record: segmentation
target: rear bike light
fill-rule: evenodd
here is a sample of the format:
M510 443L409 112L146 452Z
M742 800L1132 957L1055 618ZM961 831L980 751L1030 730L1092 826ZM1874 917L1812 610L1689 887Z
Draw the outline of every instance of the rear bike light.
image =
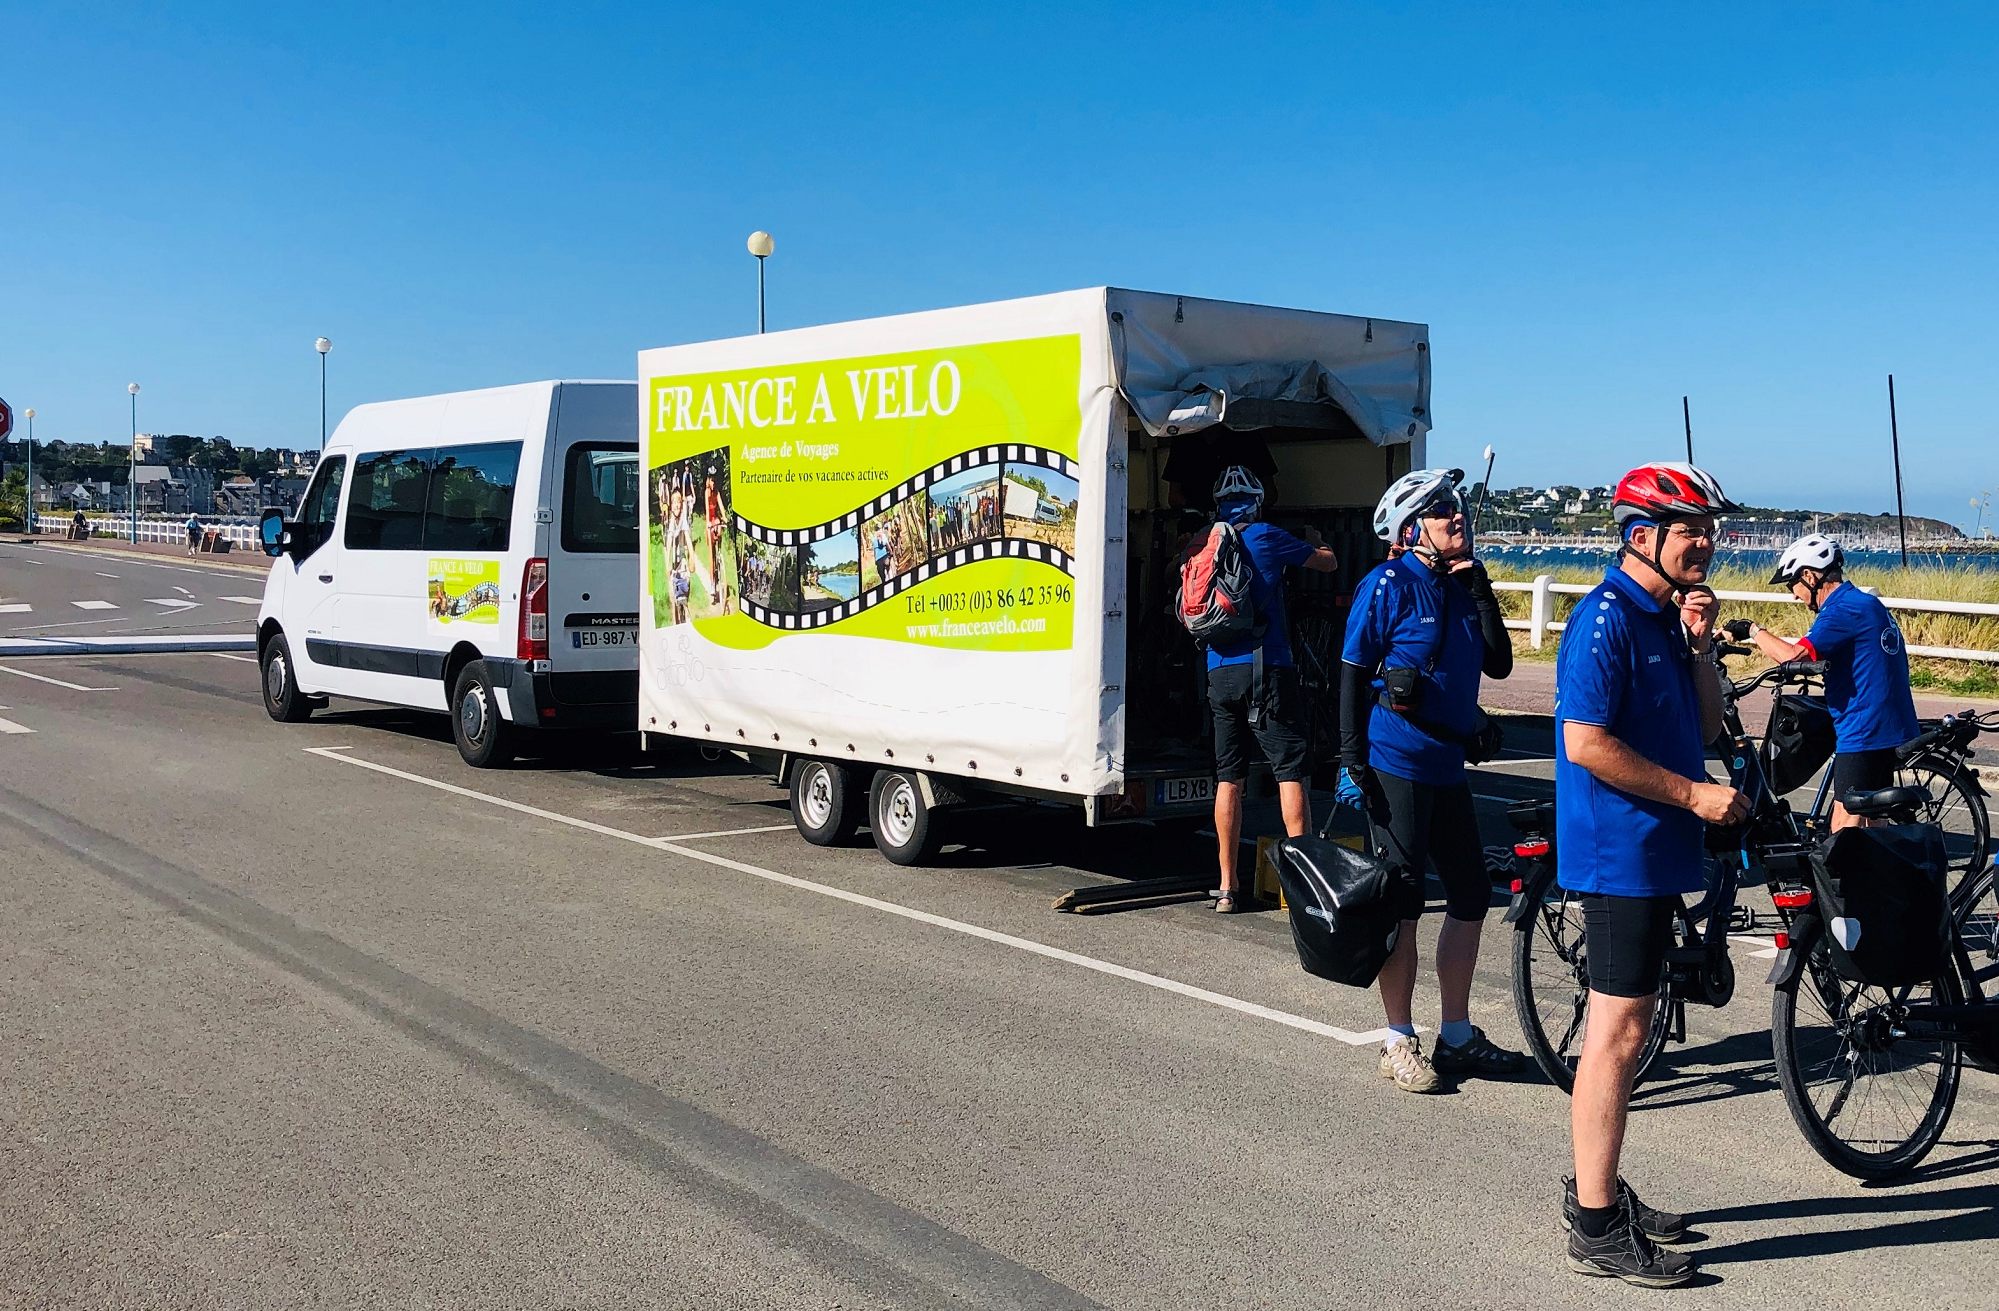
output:
M1510 891L1514 894L1520 894L1523 890L1524 879L1516 878L1511 881Z
M544 557L527 560L521 585L517 658L524 660L545 660L549 658L548 623L548 562Z
M1808 888L1774 893L1772 899L1775 906L1783 909L1794 910L1809 907L1813 900L1813 894Z
M1774 945L1779 951L1789 949L1790 943L1788 932L1779 931L1774 936Z
M1523 858L1534 858L1545 857L1551 849L1551 845L1546 839L1516 843L1513 849L1516 856Z

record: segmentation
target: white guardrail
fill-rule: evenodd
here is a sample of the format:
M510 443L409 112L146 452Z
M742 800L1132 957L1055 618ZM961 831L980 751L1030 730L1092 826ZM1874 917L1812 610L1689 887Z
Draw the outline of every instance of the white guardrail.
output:
M1566 623L1551 619L1555 594L1581 596L1595 589L1592 585L1557 583L1551 575L1540 575L1530 582L1494 581L1494 590L1531 593L1530 619L1505 621L1508 628L1528 632L1530 648L1542 649L1546 633L1564 631ZM1924 600L1912 598L1879 597L1890 610L1999 617L1999 604ZM1910 645L1905 649L1910 655L1999 664L1999 651L1989 651ZM1790 593L1738 591L1716 591L1722 601L1801 605ZM1878 596L1874 589L1862 589Z
M204 529L219 531L231 544L232 550L256 549L259 545L257 521L240 516L204 516L202 522ZM184 546L186 542L186 517L141 516L138 524L137 540L142 543ZM92 537L131 541L132 529L129 515L86 515ZM63 534L73 525L73 512L36 511L37 532L48 534Z

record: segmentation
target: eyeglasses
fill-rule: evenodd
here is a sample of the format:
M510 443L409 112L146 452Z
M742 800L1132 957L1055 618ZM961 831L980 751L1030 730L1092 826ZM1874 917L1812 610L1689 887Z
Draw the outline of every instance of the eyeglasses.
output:
M1668 534L1685 542L1713 544L1716 530L1712 528L1698 529L1683 525L1674 525L1667 530Z

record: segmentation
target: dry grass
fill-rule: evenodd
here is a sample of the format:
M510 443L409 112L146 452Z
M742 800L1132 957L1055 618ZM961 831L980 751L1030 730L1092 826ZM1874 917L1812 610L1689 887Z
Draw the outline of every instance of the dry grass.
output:
M1906 569L1854 568L1848 578L1855 584L1876 589L1884 596L1931 600L1999 604L1999 570L1920 567ZM1910 645L1988 651L1999 650L1999 617L1896 611L1896 618ZM1916 657L1911 660L1912 682L1916 687L1963 695L1999 696L1999 667L1979 662ZM1805 607L1796 603L1722 601L1722 619L1749 618L1793 639L1807 631L1812 617ZM1557 582L1592 585L1601 580L1603 570L1574 565L1540 568L1500 565L1492 568L1494 580L1529 582L1540 573L1551 573ZM1723 567L1709 581L1719 591L1776 592L1764 572ZM1531 596L1523 591L1499 593L1507 617L1525 619L1530 613ZM1547 643L1539 653L1527 650L1525 633L1516 633L1516 647L1525 658L1553 659L1556 643ZM1578 597L1558 594L1554 596L1555 619L1564 619ZM1750 672L1768 663L1759 660L1735 662L1739 672Z

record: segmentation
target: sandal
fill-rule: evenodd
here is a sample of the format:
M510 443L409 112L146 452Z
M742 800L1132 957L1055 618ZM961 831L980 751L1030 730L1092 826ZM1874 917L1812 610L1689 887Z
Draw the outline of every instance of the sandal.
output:
M1241 893L1224 889L1219 891L1214 908L1217 914L1232 914L1237 912Z

